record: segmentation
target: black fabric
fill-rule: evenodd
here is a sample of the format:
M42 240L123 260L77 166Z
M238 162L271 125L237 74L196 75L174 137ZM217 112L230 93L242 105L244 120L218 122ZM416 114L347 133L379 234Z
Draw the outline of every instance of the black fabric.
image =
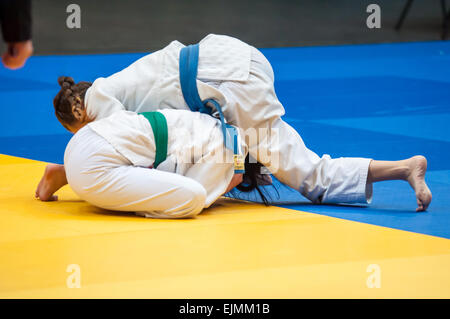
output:
M31 27L32 23L31 12L31 0L0 0L0 20L2 31L4 41L8 43L25 41L31 39Z

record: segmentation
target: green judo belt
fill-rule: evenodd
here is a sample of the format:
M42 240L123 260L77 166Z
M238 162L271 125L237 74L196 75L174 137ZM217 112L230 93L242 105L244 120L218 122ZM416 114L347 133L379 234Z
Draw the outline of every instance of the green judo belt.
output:
M221 106L218 102L212 99L201 100L199 95L196 81L197 77L199 54L199 44L184 47L180 52L179 62L180 82L183 95L186 103L192 111L204 113L212 115L213 111L208 103L213 105L219 114L223 136L224 146L232 151L234 155L234 167L235 173L245 173L243 154L241 152L238 139L238 129L235 127L226 123ZM153 167L155 168L166 159L167 155L168 134L167 121L163 114L156 112L144 112L140 113L147 118L151 125L155 139L155 144L156 148L155 161Z
M139 114L143 115L149 122L152 128L153 133L155 141L155 160L153 166L155 169L162 162L167 158L168 140L168 130L167 121L165 117L162 113L158 112L144 112Z

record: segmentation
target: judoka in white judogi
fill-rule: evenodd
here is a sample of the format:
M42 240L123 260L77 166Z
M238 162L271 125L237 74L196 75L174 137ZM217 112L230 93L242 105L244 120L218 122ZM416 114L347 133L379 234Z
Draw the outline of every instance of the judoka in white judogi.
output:
M155 158L155 140L150 122L142 115L127 111L118 111L107 117L87 124L74 135L66 147L64 162L67 179L70 186L81 198L95 205L106 209L138 212L149 217L168 218L190 217L200 213L202 209L208 207L224 194L234 174L234 169L232 152L224 147L220 121L208 115L184 110L166 110L159 111L166 117L168 129L168 139L167 158L155 169L151 168ZM245 155L246 147L240 137L238 142Z
M280 181L296 189L313 202L320 203L365 203L371 200L372 192L371 184L367 184L367 176L370 159L360 158L341 158L333 159L326 155L320 157L306 147L298 133L294 129L281 119L285 112L274 91L274 75L271 65L259 50L235 38L212 34L201 40L197 83L199 94L202 100L212 98L221 104L228 123L235 125L244 131L248 129L263 129L258 141L249 143L248 147L250 155L266 166L271 167L271 158L259 154L277 154L279 162L272 172ZM168 109L189 109L185 102L181 91L179 77L179 52L185 46L176 40L163 49L143 57L125 69L106 78L98 78L86 92L85 105L89 118L101 119L121 110L140 112ZM122 199L121 208L131 208L138 199L129 188L118 188L112 197ZM92 183L98 187L111 184L111 180L104 179L100 182L92 179ZM130 144L128 140L121 140L113 147L117 150L121 143ZM137 180L142 177L136 176L136 184L143 185Z

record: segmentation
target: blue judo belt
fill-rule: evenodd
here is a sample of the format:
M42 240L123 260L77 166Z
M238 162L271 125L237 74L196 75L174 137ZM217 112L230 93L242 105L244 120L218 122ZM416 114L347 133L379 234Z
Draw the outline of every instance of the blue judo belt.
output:
M234 168L236 174L244 173L244 162L243 157L240 151L238 140L238 132L237 128L226 123L224 117L220 104L213 99L201 100L199 95L196 81L197 79L199 52L199 44L187 46L180 51L179 63L180 81L182 92L186 103L189 107L191 111L204 113L212 115L213 109L206 104L211 103L215 108L219 114L225 147L233 151L234 157Z

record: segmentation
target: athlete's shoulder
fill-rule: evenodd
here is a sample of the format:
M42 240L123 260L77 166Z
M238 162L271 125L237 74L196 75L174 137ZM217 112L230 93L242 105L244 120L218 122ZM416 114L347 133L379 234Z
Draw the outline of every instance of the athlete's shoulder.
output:
M200 44L208 43L209 42L213 42L231 44L236 44L248 46L248 44L241 40L237 38L227 35L217 34L211 33L204 37L200 42Z
M90 128L108 140L113 140L118 141L121 139L127 139L131 136L137 136L144 133L148 127L147 120L141 116L137 113L131 111L121 110L115 112L111 114L106 117L93 121L87 124Z
M85 97L85 99L89 99L89 97L96 94L97 92L102 91L106 88L108 87L107 80L107 78L102 77L98 77L100 78L95 79L91 86L90 86L86 92Z
M106 124L111 126L124 124L125 125L132 125L133 122L135 122L139 121L139 114L135 112L131 111L123 110L119 110L107 116L93 121L88 124L89 126L94 127L102 126Z
M241 40L225 35L210 34L200 41L199 63L198 78L201 79L218 80L241 81L247 80L249 75L251 58L251 46Z

